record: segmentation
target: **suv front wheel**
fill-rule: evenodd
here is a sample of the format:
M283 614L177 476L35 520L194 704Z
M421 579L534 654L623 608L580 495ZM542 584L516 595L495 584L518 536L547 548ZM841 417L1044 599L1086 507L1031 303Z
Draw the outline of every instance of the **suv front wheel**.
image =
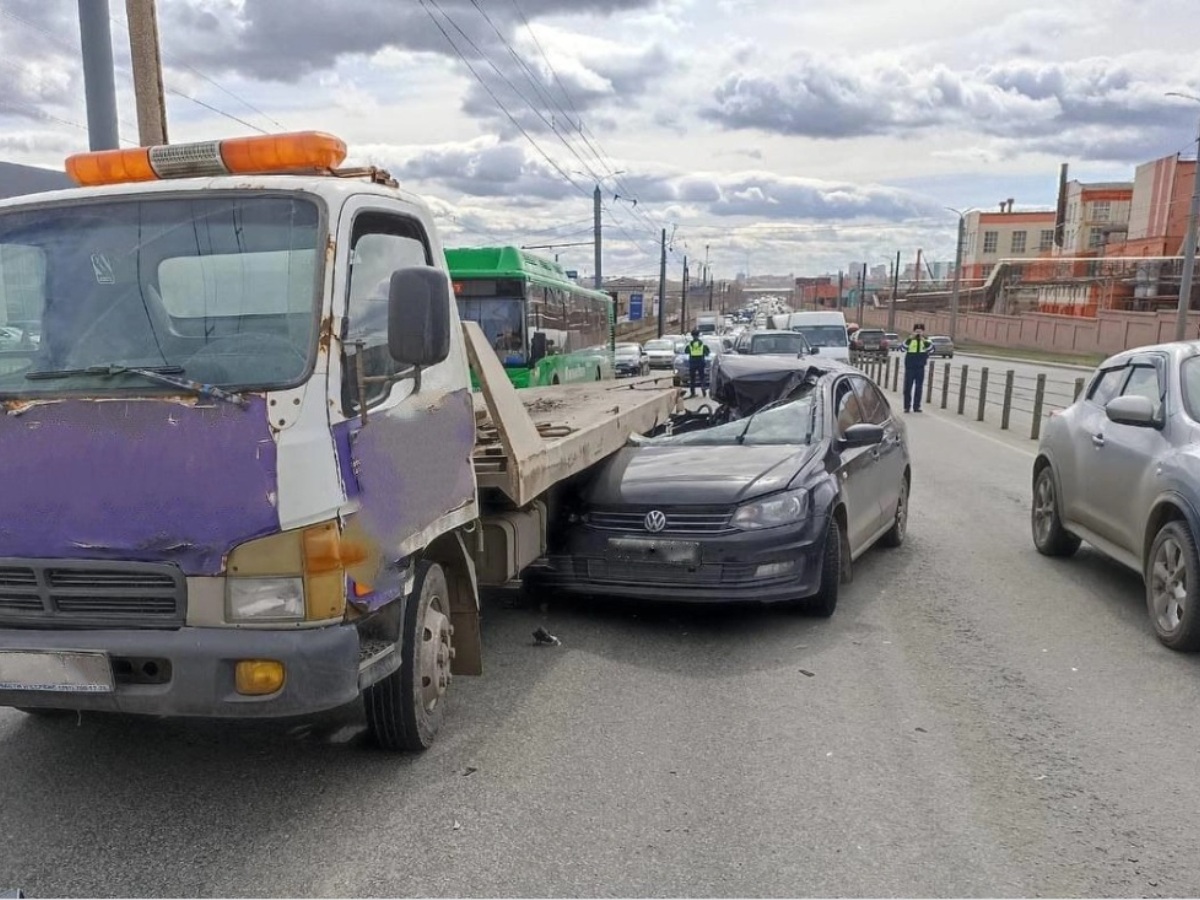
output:
M1192 651L1200 649L1200 595L1200 561L1195 540L1185 521L1175 520L1166 523L1159 531L1151 547L1145 574L1147 605L1156 635L1165 646L1178 651Z

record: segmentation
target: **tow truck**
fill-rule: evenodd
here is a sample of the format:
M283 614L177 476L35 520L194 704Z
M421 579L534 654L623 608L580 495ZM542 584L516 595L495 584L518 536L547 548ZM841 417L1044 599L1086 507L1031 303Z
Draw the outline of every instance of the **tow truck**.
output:
M670 384L654 379L515 390L476 324L459 322L440 239L428 206L379 168L345 168L346 144L328 133L299 133L85 153L68 158L65 169L80 187L0 202L0 312L41 325L37 343L0 352L0 435L7 478L0 500L0 703L38 715L76 710L237 719L307 716L362 700L370 736L384 749L419 752L431 745L442 722L452 675L481 675L480 589L512 583L544 554L560 490L637 434L664 425L679 402Z

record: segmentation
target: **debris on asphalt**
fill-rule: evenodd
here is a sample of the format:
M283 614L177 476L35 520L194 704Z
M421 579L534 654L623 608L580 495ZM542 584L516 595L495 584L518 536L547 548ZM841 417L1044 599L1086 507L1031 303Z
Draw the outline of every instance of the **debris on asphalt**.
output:
M457 831L462 829L462 825L456 820L453 823L452 830Z
M915 728L915 730L920 733L928 733L927 729L919 726Z
M815 673L812 672L805 669L799 669L799 672L807 677L814 677Z
M479 768L472 766L466 766L462 773L463 777L469 777L477 772Z
M533 634L533 638L536 644L543 645L561 645L561 641L555 636L551 634L543 627L539 627Z

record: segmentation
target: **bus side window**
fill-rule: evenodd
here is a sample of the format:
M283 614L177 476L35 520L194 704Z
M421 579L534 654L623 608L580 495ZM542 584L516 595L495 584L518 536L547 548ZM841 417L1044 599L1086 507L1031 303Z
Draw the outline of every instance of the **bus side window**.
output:
M346 335L343 345L342 401L344 413L349 417L359 412L357 374L360 363L365 377L394 375L399 367L390 355L387 336L388 320L388 296L392 272L406 267L432 264L427 242L419 223L405 218L376 212L363 212L355 219L351 242ZM369 407L383 400L390 391L391 384L381 382L366 385L366 402ZM362 341L361 353L357 344Z

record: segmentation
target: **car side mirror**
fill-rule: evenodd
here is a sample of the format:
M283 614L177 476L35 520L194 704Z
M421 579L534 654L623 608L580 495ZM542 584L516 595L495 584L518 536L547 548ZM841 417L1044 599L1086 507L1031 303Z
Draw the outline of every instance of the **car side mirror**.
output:
M388 343L390 355L399 363L416 367L431 366L442 362L449 356L450 340L450 284L444 271L435 267L417 266L395 271L391 276L388 300Z
M1148 398L1138 395L1127 395L1115 398L1105 405L1105 411L1109 420L1115 423L1139 427L1157 427L1159 423L1155 404Z
M808 351L811 354L819 354L820 348L816 346L811 346Z
M882 425L867 423L859 423L848 427L842 435L841 441L844 447L861 447L877 445L883 441L885 431Z

